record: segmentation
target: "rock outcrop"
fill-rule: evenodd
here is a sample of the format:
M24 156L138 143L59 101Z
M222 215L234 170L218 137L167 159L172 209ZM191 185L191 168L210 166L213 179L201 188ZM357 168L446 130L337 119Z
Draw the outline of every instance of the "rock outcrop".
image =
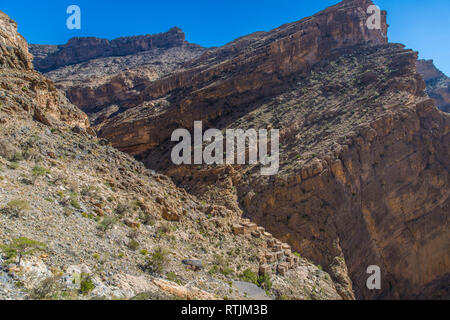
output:
M432 60L418 60L417 65L417 69L424 79L427 85L427 92L430 97L435 101L437 105L442 111L446 112L450 112L450 79L445 74L435 67Z
M25 40L17 31L17 24L5 14L0 11L0 70L1 74L0 81L0 123L8 122L11 112L19 113L25 116L31 116L44 123L51 125L63 124L72 127L79 127L85 129L90 129L88 117L80 110L69 102L61 92L56 89L52 81L44 77L37 72L33 70L32 57L28 50L28 46Z

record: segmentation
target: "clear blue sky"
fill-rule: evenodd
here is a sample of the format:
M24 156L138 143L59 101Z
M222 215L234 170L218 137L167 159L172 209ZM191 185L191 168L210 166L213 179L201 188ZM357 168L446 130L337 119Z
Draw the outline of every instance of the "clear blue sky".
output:
M257 31L266 31L288 22L299 20L340 1L337 0L204 0L128 0L124 1L112 0L39 0L0 0L0 9L9 15L19 23L19 30L30 43L51 44L61 44L75 36L93 36L110 39L125 36L156 33L166 31L176 25L185 31L188 41L205 46L220 46L240 36ZM450 0L374 0L380 7L388 11L389 35L390 42L400 42L419 52L421 58L434 59L437 66L450 76ZM66 29L66 8L73 3L81 7L82 13L82 27L80 31Z

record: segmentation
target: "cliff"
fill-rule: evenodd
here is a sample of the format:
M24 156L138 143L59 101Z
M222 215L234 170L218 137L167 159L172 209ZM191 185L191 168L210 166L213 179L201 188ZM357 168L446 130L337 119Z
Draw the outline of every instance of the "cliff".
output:
M62 93L56 90L53 82L33 70L32 57L28 50L28 45L25 40L17 31L17 24L5 14L0 11L0 68L1 72L0 85L0 124L9 121L9 116L12 112L20 114L25 117L31 117L44 123L55 125L66 125L72 127L76 126L88 130L90 126L88 118L83 112L69 102Z

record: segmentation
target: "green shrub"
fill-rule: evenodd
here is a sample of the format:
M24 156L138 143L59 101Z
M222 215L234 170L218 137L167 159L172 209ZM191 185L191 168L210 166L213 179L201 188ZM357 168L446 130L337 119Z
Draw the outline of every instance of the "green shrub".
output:
M17 264L20 265L21 261L24 256L29 255L37 251L45 250L46 246L44 243L29 239L24 237L19 238L15 239L8 245L0 245L0 249L6 256L7 260L11 262L18 256L18 260Z
M168 235L169 234L176 230L176 227L167 223L162 223L157 229L157 234L160 236Z
M225 276L229 276L233 274L234 272L234 270L232 268L228 267L225 267L221 268L220 272Z
M28 202L24 200L20 199L16 199L9 202L8 201L7 207L8 209L13 210L25 211L30 210L30 206Z
M22 153L20 152L15 152L9 159L10 162L19 162L24 160L24 157Z
M117 223L117 219L113 217L109 216L106 216L99 222L98 229L106 233L108 230L112 229L115 224Z
M71 206L75 208L76 209L81 209L81 206L78 200L78 194L74 192L72 192L70 196L70 202Z
M87 274L83 273L82 272L80 279L80 293L84 295L88 294L90 292L95 289L95 285L93 283L91 276Z
M240 276L240 280L256 284L257 286L258 284L258 275L255 273L250 269L246 269Z
M79 199L71 199L70 203L72 207L74 207L76 209L81 209L81 206L78 200Z
M166 266L168 262L168 254L165 250L160 247L158 247L153 253L152 252L148 258L147 256L145 268L148 270L152 273L161 274Z
M3 210L5 213L17 216L25 211L27 211L31 209L31 208L28 202L24 200L20 199L16 199L7 203L6 207Z
M139 247L140 246L139 242L133 239L128 243L128 246L131 250L136 251Z
M47 169L43 167L39 166L36 166L32 168L32 172L33 176L38 177L38 176L42 176L47 174L51 172Z
M168 274L167 272L167 276L166 274L168 280L172 282L174 282L180 284L181 284L181 282L178 278L175 272L169 272Z
M15 162L10 162L7 166L9 169L14 170L18 169L19 165L19 163Z
M264 289L266 292L271 290L272 286L272 284L270 276L267 274L263 274L265 275L260 275L258 278L257 285Z
M219 267L217 265L213 265L209 271L207 272L212 276L216 274L220 271Z

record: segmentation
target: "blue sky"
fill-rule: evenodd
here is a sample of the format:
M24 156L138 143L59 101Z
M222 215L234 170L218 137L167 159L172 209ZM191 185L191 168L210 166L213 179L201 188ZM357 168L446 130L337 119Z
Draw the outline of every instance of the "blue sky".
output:
M100 0L20 0L0 0L0 9L9 15L19 23L19 30L30 43L51 44L63 44L71 37L80 36L93 36L110 39L125 36L156 33L166 31L175 25L182 28L186 34L188 41L206 46L220 46L240 36L257 31L265 31L310 15L338 2L338 0L231 0L169 0L165 1L143 0L112 1ZM450 0L375 0L375 4L388 11L389 41L403 43L409 48L419 51L421 58L434 59L436 66L450 76L450 28L449 24ZM73 3L82 9L82 30L68 30L66 26L66 8Z

